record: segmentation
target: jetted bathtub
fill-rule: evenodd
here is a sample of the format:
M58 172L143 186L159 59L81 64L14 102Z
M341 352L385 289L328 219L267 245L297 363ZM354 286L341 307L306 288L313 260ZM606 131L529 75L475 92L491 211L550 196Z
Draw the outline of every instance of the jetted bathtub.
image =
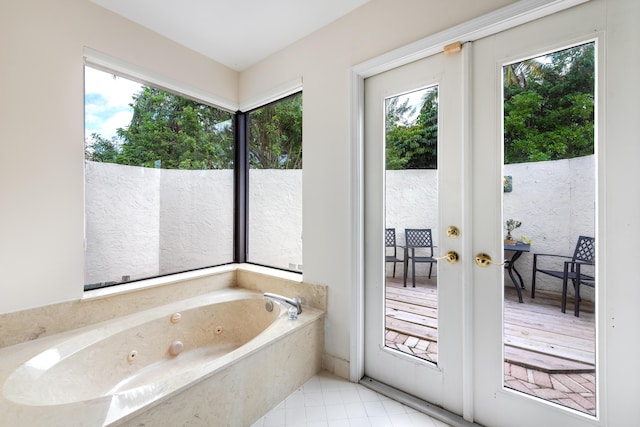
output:
M197 425L249 425L320 369L322 345L322 312L305 306L297 320L287 319L288 306L273 302L270 312L262 293L232 288L162 306L76 330L0 349L0 380L2 384L2 398L0 402L1 425L58 426L145 425L180 425L187 422Z

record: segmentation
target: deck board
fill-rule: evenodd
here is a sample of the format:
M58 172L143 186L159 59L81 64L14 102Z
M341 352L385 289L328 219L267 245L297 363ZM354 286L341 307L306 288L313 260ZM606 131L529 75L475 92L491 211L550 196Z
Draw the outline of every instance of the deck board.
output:
M575 373L594 372L595 360L595 336L593 304L586 302L582 303L580 317L573 316L573 301L569 299L566 313L560 312L560 294L538 291L535 299L531 299L526 289L523 293L524 303L518 303L517 296L513 287L505 287L504 316L504 347L505 361L522 366L550 373ZM388 279L386 289L386 327L388 331L437 343L437 292L436 279L417 278L417 287L403 287L401 280Z

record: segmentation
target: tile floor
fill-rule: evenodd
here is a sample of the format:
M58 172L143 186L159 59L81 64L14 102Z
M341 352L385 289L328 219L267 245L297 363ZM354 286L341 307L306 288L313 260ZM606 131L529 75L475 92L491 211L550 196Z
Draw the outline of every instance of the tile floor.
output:
M300 426L315 427L325 426L330 427L382 426L395 427L447 427L448 425L424 414L388 398L361 385L352 383L324 371L309 379L306 383L254 424L251 427L296 427Z

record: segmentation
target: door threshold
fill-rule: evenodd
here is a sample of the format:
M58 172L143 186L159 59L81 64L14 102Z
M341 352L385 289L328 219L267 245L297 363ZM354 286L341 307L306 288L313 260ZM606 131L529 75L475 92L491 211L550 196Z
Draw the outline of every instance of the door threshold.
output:
M408 394L400 390L382 383L369 377L365 376L358 383L374 391L401 403L411 408L430 416L431 417L448 424L453 427L477 427L481 425L474 423L465 420L460 416L416 397Z

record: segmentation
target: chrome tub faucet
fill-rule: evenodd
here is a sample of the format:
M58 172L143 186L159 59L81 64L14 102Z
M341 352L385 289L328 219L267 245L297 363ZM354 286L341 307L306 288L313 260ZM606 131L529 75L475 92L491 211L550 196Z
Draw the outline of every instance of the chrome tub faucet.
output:
M289 319L295 320L302 311L301 300L298 298L288 298L277 294L271 293L264 293L264 297L269 300L272 300L289 305L288 316L289 314Z

